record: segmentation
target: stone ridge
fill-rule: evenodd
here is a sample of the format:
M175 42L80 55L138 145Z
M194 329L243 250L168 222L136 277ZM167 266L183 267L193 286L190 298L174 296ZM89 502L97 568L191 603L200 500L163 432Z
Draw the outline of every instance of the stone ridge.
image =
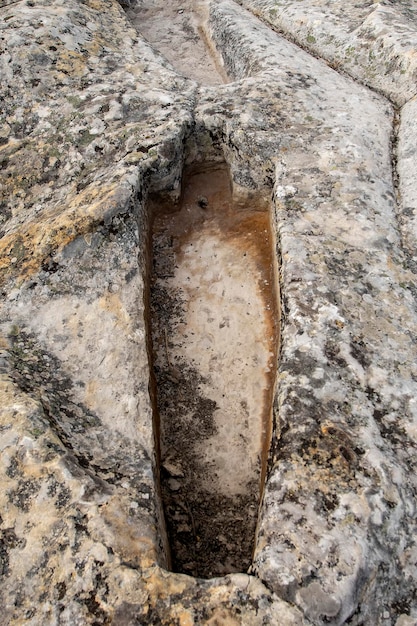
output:
M276 221L281 252L281 291L284 296L277 420L282 431L276 442L276 460L266 487L253 570L281 596L299 605L314 623L343 623L356 610L365 580L374 580L374 589L358 613L373 623L383 623L383 614L389 612L385 585L377 580L400 556L392 556L392 547L404 554L409 539L399 540L398 513L414 498L415 488L402 480L395 504L378 509L386 491L391 493L401 451L405 451L403 475L410 471L415 447L412 404L404 407L414 395L412 374L397 373L396 357L386 350L386 337L396 336L396 356L411 349L415 311L413 299L398 282L397 272L414 280L406 269L408 257L403 251L394 201L390 156L390 139L393 114L388 103L342 77L235 9L234 3L222 2L212 5L213 36L223 52L228 69L238 78L250 75L264 76L262 114L256 116L260 126L269 118L278 121L268 136L280 148L275 160ZM389 439L385 422L387 414L406 436L397 449L396 436L380 452L381 439ZM394 414L390 389L394 380L403 408ZM401 578L395 567L390 576L391 591ZM280 84L279 99L268 94L275 81ZM394 595L403 593L402 582ZM385 531L375 533L375 523Z
M398 199L400 212L399 223L402 230L403 242L415 263L417 246L416 235L416 221L417 201L414 182L417 176L417 160L415 147L417 139L415 124L417 65L417 14L412 2L405 0L393 3L389 1L348 4L338 0L328 4L318 0L308 0L302 3L292 0L238 0L241 4L279 32L318 57L324 59L339 72L345 72L363 84L386 96L397 109L398 118L393 130L393 159L398 168Z
M417 59L416 55L417 37L417 22L415 9L409 0L403 0L393 3L388 0L380 2L366 2L351 4L338 0L327 3L317 0L308 0L301 3L296 0L239 0L239 3L260 17L266 22L304 47L315 55L324 59L337 69L342 70L369 87L383 94L400 107L416 95Z
M230 1L210 2L209 31L233 83L209 88L181 77L129 24L121 7L114 0L30 0L1 3L0 112L1 213L0 412L0 567L3 622L8 625L102 624L353 625L411 626L417 619L416 474L417 420L415 227L415 73L417 18L411 2L350 5L342 2L243 0L250 13ZM178 198L183 163L222 156L230 167L235 198L272 197L280 267L282 330L273 443L251 572L203 581L171 572L158 493L157 445L154 441L147 347L146 290L147 193L157 191ZM393 141L401 105L397 146ZM336 71L314 56L321 56L341 71Z

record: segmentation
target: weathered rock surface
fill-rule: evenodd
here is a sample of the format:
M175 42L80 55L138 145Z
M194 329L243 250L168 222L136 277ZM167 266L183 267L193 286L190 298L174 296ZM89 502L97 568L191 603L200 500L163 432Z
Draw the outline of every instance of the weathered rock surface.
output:
M219 57L215 54L210 54L211 40L206 29L208 8L206 1L184 0L172 0L168 3L164 0L154 0L150 3L132 2L128 8L127 14L129 18L148 42L155 46L155 49L171 62L179 73L205 84L217 85L227 81L227 77L222 67Z
M416 470L417 422L415 223L415 75L417 15L412 2L349 5L340 3L245 0L246 7L263 18L264 23L231 1L210 2L209 31L231 81L228 85L204 86L182 76L131 27L121 7L111 0L1 2L1 91L0 146L1 178L1 422L0 567L3 623L8 624L255 624L372 624L408 626L417 622ZM146 314L147 194L154 190L175 199L179 194L183 163L223 158L230 167L234 198L273 199L280 273L282 323L272 446L251 571L204 581L171 572L158 487L158 463L150 396ZM344 76L286 39L292 39L353 77Z
M416 76L417 64L416 49L417 41L416 28L417 24L415 10L412 2L404 0L395 3L385 0L380 2L368 1L348 4L342 0L338 0L327 3L317 0L308 0L301 3L296 0L239 0L239 4L243 5L278 30L290 36L298 43L316 55L325 59L338 69L343 70L361 82L389 97L395 104L402 105L416 94Z

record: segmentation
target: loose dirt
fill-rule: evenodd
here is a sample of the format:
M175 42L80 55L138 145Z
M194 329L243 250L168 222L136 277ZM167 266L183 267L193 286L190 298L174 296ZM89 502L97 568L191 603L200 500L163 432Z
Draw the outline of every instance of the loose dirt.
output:
M254 207L237 210L233 205L227 168L216 168L187 175L181 205L178 211L157 213L153 226L153 271L151 281L151 304L153 356L161 434L161 469L164 506L173 559L173 569L201 577L209 577L235 571L245 571L250 566L264 469L271 429L271 413L277 346L277 295L274 289L274 257L269 214Z

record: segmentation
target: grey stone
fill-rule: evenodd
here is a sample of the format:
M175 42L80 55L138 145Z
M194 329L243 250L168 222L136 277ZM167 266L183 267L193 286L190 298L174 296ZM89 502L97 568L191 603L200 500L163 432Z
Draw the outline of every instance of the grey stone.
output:
M405 626L416 622L416 427L415 122L416 19L414 6L407 2L352 5L344 2L244 0L248 13L232 1L210 2L201 9L199 25L221 56L230 83L206 86L183 76L130 25L121 7L113 0L1 2L1 193L1 378L0 427L2 616L5 624L181 623L186 624L368 624ZM171 571L158 487L158 463L153 430L145 306L147 238L149 230L148 194L157 192L174 201L179 197L183 165L205 160L229 164L235 202L273 201L273 222L280 262L281 342L269 463L251 571L203 581ZM402 106L396 146L396 108ZM180 483L181 470L173 468L172 480Z

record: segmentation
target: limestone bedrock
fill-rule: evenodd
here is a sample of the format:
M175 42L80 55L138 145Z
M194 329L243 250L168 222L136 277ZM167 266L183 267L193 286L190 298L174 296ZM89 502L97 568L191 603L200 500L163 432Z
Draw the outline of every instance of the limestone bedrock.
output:
M341 2L245 0L246 9L230 1L205 2L207 20L203 26L231 82L209 87L184 77L133 28L120 5L112 0L32 0L0 3L1 54L0 59L1 269L1 426L0 563L2 623L13 625L143 624L408 625L417 621L416 470L417 425L416 398L415 149L414 103L417 15L412 2L374 3L353 7ZM150 191L179 197L183 164L206 160L210 151L230 166L234 198L272 198L280 264L281 341L269 466L251 571L207 580L171 573L159 499L157 454L152 424L145 302L146 283L147 195Z

